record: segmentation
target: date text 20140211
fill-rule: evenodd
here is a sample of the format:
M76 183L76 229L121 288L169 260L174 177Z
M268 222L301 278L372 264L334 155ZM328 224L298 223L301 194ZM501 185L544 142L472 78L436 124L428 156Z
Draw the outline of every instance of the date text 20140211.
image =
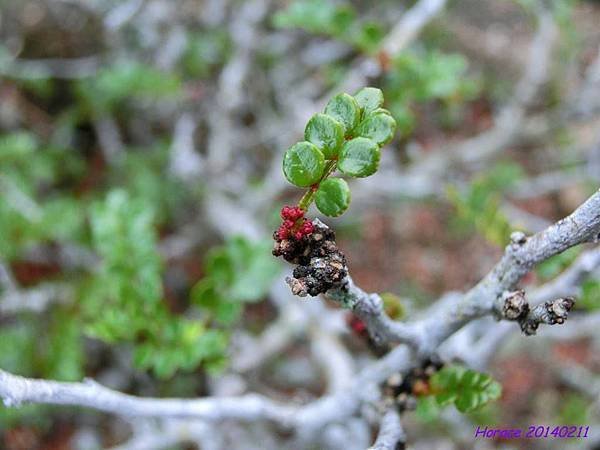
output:
M544 426L541 425L537 426L530 426L526 429L514 428L492 428L486 427L482 428L478 426L475 432L474 438L497 439L502 439L506 440L515 439L530 439L559 438L587 438L589 434L589 426Z

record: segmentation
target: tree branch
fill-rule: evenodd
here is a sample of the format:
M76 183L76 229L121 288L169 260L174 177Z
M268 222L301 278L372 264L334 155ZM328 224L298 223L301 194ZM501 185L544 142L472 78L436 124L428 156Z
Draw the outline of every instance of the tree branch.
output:
M378 344L383 344L393 342L410 344L408 345L416 346L421 338L420 330L416 328L394 320L389 317L384 310L383 306L383 302L380 296L374 293L367 293L355 285L349 274L341 287L328 291L327 296L331 299L340 303L351 310L366 324L372 339Z
M82 382L59 382L25 378L0 370L0 396L7 407L30 403L61 405L76 405L124 416L183 418L195 418L210 421L229 419L244 421L269 420L287 428L290 424L297 408L281 405L260 395L252 394L239 397L216 397L203 399L143 398L118 392L105 387L88 378Z
M399 413L394 409L390 409L384 416L382 420L378 436L373 446L368 450L400 450L405 448L404 445L406 438L400 419Z

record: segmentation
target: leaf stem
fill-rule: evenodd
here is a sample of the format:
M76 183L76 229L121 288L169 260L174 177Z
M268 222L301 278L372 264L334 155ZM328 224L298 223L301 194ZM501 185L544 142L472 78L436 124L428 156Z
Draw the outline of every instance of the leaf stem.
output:
M305 211L307 211L313 201L319 186L321 182L330 176L335 170L337 166L337 159L333 159L328 162L325 168L323 175L319 181L310 187L300 200L298 206Z

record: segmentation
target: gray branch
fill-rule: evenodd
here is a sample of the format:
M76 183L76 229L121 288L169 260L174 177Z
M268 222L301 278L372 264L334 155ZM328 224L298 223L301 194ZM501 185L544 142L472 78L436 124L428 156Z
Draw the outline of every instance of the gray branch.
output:
M576 245L591 242L597 243L600 238L600 191L598 191L569 216L559 221L546 229L528 238L522 233L513 233L511 243L507 246L504 256L488 274L458 302L450 304L445 308L440 308L421 324L415 324L423 327L425 339L421 346L421 351L428 352L432 351L448 337L472 319L493 313L501 317L504 304L503 293L512 291L523 276L539 263Z
M368 294L355 286L350 278L342 287L329 291L328 295L346 307L353 309L366 324L371 335L379 342L403 342L413 345L425 354L433 352L443 341L471 320L491 314L503 319L514 320L521 319L524 331L529 335L541 323L551 324L562 323L572 304L570 299L559 299L531 309L522 304L520 310L511 312L511 305L507 305L507 294L512 292L521 278L539 263L576 245L600 240L600 190L570 215L531 237L527 237L521 232L514 233L502 259L477 285L463 296L459 301L445 302L440 307L436 306L424 320L409 324L396 322L389 318L383 310L381 298L375 294Z
M400 419L399 413L395 410L391 408L384 416L381 422L380 430L377 438L373 446L368 450L397 450L403 448L406 438Z
M421 338L420 330L414 327L391 319L384 310L383 306L383 302L380 296L374 293L367 293L355 285L351 277L347 276L344 284L342 287L328 291L327 295L333 300L339 302L346 307L352 309L357 316L365 323L373 340L378 344L383 344L389 342L393 342L406 343L415 347Z
M106 412L123 416L185 418L195 418L210 421L229 419L244 421L269 420L277 423L285 427L291 424L293 415L297 408L282 405L259 395L251 394L239 397L215 397L203 399L149 398L142 398L118 392L105 387L88 378L82 382L62 382L31 379L19 376L0 370L0 396L7 407L18 406L24 403L83 406Z

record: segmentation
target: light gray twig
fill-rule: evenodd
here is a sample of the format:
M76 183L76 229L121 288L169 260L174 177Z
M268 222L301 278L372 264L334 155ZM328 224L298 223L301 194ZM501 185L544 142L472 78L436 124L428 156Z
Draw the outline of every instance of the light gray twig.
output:
M282 405L262 396L253 394L237 397L218 397L202 399L150 398L143 398L118 392L105 387L88 378L82 382L59 382L25 378L0 370L0 396L7 407L30 403L83 406L118 415L136 417L195 418L210 421L217 421L225 419L233 419L243 421L270 420L283 426L289 426L292 422L293 415L297 408Z
M379 434L373 446L368 450L397 450L403 448L406 438L400 419L399 413L395 409L391 409L386 412L381 422Z

